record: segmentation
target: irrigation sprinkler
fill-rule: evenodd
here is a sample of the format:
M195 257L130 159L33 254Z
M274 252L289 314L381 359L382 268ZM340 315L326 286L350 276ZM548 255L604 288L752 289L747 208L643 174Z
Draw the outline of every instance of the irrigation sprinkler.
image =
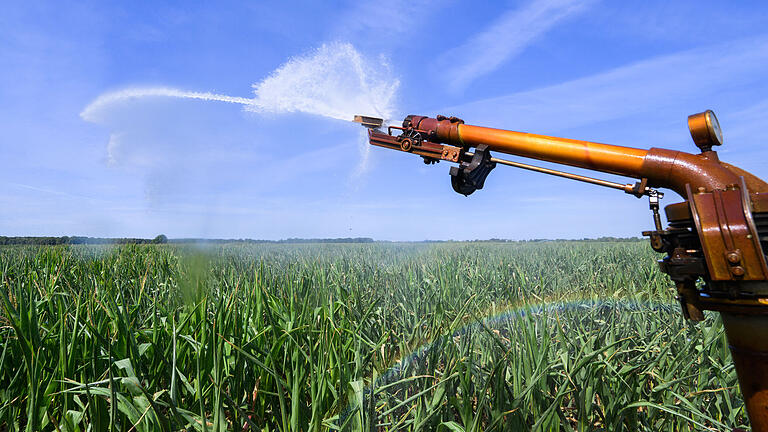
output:
M428 165L442 161L457 163L449 171L453 188L458 193L469 195L482 188L487 177L497 165L506 165L616 189L640 198L648 197L655 229L643 232L655 251L668 254L659 262L660 269L675 283L684 318L696 321L704 320L703 310L717 311L721 314L748 415L754 431L768 432L768 260L768 183L737 167L721 161L713 147L723 144L721 129L714 114L709 110L688 117L688 125L692 138L701 153L695 154L659 148L641 149L469 125L459 118L440 116L435 118L413 115L406 116L401 126L388 126L384 131L382 119L356 115L355 120L367 127L370 144L420 155ZM491 151L629 177L637 181L624 184L498 158L491 155ZM664 207L669 226L664 229L659 212L662 193L657 188L671 189L685 200Z

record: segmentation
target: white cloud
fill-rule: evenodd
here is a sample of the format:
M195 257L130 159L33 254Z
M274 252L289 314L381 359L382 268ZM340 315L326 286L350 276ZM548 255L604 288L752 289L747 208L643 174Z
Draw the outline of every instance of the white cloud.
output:
M418 31L428 12L439 7L434 0L382 0L373 2L353 0L349 3L348 7L341 8L337 24L331 33L334 39L351 40L356 43L380 46L389 46L407 41L406 36Z
M107 146L107 161L108 165L115 165L117 162L119 157L118 156L120 149L121 134L117 133L111 133Z
M494 71L511 58L517 55L538 38L564 19L585 10L593 1L563 0L534 0L522 8L508 11L491 24L488 29L476 34L463 44L451 50L442 56L438 63L456 65L446 73L454 86L463 87L478 78Z
M58 190L25 184L10 182L5 182L7 185L32 191L59 196L69 199L83 200L97 202L107 202L107 201L82 195L74 194Z

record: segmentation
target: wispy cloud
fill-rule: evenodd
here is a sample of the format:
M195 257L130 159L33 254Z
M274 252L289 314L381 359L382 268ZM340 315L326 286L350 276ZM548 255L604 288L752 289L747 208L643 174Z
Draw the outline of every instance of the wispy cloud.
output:
M653 58L590 76L532 90L481 100L444 109L440 111L457 115L469 121L482 120L486 125L509 126L511 121L516 129L540 130L544 126L548 131L566 129L640 114L657 112L672 107L680 108L689 105L704 109L717 102L725 103L729 102L728 92L744 92L760 83L768 70L768 36L724 43ZM708 104L701 108L700 103Z
M439 0L382 0L373 2L352 0L340 12L336 25L331 32L332 39L351 40L364 45L383 46L389 47L408 41L407 37L420 29L419 22L424 20L423 11L440 7Z
M120 146L121 136L119 133L111 133L107 146L107 161L108 165L116 165L118 158L117 154L118 154L120 150Z
M768 149L762 144L768 141L768 133L765 129L765 124L768 119L768 99L764 99L736 111L720 113L719 120L724 129L724 146L718 149L721 154L727 155L728 161L736 164L759 175L768 174L768 170L765 165L765 161L768 157Z
M454 86L463 87L478 78L494 71L507 61L520 53L528 46L562 20L586 9L593 1L563 0L534 0L521 8L508 11L491 24L488 29L476 34L463 44L443 55L438 63L459 65L447 73ZM471 53L471 55L461 55L462 62L455 62L460 53Z
M83 200L95 202L107 202L106 200L94 198L82 195L74 194L57 190L46 188L39 187L31 185L12 182L3 182L7 185L28 190L42 193L49 194L71 199Z

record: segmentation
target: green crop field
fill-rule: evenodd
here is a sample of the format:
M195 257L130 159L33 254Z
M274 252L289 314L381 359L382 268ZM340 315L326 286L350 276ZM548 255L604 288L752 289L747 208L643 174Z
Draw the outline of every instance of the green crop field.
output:
M714 313L701 323L684 322L669 282L656 268L656 256L644 242L549 242L539 243L348 244L332 245L231 245L202 248L167 245L0 247L2 291L0 315L0 430L125 431L203 431L418 430L467 431L500 430L641 430L656 431L729 430L747 422L721 323Z

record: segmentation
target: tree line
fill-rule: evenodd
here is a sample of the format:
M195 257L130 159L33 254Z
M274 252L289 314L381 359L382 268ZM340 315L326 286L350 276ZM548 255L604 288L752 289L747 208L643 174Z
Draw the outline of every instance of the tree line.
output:
M167 236L161 234L152 239L134 238L107 238L76 236L63 236L59 237L51 236L0 236L0 245L74 245L87 244L91 245L110 244L162 244L168 242Z
M277 244L316 243L373 243L374 239L361 237L308 239L302 238L293 238L277 240L231 239L201 239L191 238L169 239L162 234L152 239L136 238L107 238L76 236L63 236L59 237L49 236L0 236L0 245L80 245L84 244L91 245L116 244L163 244L167 243L180 244L213 244L236 243L273 243Z
M18 236L14 237L0 236L0 245L67 245L140 244L225 244L232 243L255 244L298 244L321 243L392 243L388 241L377 241L369 237L326 238L292 238L277 240L242 239L208 239L188 238L170 239L161 234L152 239L136 238L107 238L76 236L63 236L59 237L43 236ZM635 242L644 240L643 238L631 237L627 238L613 237L601 237L594 239L587 238L579 239L541 239L515 240L495 238L457 241L453 240L424 240L414 241L414 243L443 243L461 242L516 243L542 242L561 241L592 242Z

